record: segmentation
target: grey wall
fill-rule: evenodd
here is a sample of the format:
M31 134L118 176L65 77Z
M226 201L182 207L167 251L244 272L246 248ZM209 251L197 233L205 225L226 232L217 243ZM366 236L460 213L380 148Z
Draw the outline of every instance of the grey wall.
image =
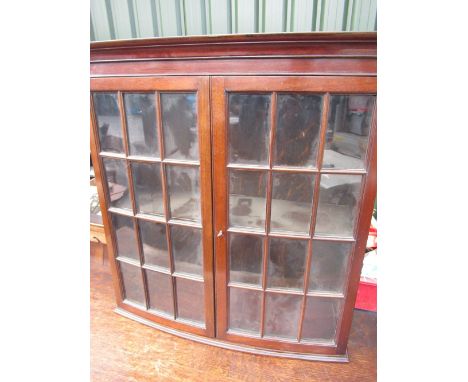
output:
M377 0L91 0L91 41L153 37L216 34L255 33L328 31L375 31L377 27L376 10Z

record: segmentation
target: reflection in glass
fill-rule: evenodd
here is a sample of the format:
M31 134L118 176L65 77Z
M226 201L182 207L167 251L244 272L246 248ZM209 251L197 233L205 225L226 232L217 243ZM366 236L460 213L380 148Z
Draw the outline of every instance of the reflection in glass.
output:
M272 288L302 289L308 240L288 239L270 237L269 244L268 274L267 281L267 287Z
M261 285L262 260L263 248L263 238L258 236L230 233L229 234L230 275L228 279L232 282L237 282L257 285Z
M174 261L174 268L175 272L203 275L202 253L201 230L196 228L172 225L171 228L171 233L172 249Z
M309 278L309 291L332 292L343 293L348 260L352 244L350 243L331 242L318 240L313 240L312 245L312 255L311 270Z
M280 337L292 339L296 339L298 332L298 326L302 301L303 297L298 295L271 293L266 293L265 327L265 336L274 337Z
M166 236L166 228L165 224L161 224L138 219L144 259L144 263L147 264L162 267L168 269L169 267L169 259Z
M130 199L126 166L126 161L122 159L103 158L103 164L109 192L110 206L130 210L132 210Z
M133 219L127 216L115 214L111 214L112 220L112 224L115 234L117 249L117 257L125 257L133 259L139 261L139 256L138 249L136 241L133 223Z
M229 221L231 227L247 227L260 229L264 232L266 201L266 172L254 171L230 170Z
M366 154L372 113L375 101L375 96L363 95L335 95L330 97L330 107L326 140L323 162L323 168L346 169L365 169L364 161Z
M125 299L129 300L138 304L145 305L145 296L142 277L140 268L123 262L119 262L122 278L124 289L124 293Z
M289 231L305 233L309 232L312 209L312 201L314 178L313 174L299 174L277 173L273 172L272 204L271 207L271 221L270 226L272 231Z
M257 164L268 164L269 142L270 118L270 95L246 94L231 93L229 96L229 136L228 140L229 162L232 163Z
M146 277L148 288L149 302L150 308L173 316L174 315L173 294L172 284L171 280L171 276L162 273L145 270Z
M90 181L90 223L93 224L103 225L102 214L102 212L100 206L98 193L96 184L96 180L97 179L93 178Z
M262 292L245 289L230 287L229 290L229 329L233 329L237 331L243 331L258 334L260 329L260 317L262 297Z
M342 302L341 299L322 297L309 297L307 298L302 331L302 338L308 340L334 341L336 333L337 322L340 315Z
M197 122L196 99L196 93L166 93L161 95L162 123L164 138L165 158L189 160L199 160Z
M124 152L122 135L120 114L119 110L117 94L115 93L100 93L93 93L94 105L94 109L97 121L97 126L99 135L100 147L101 151L122 153Z
M198 167L183 166L167 165L166 167L168 182L168 193L171 217L185 220L200 221L201 216L200 207L199 170Z
M362 178L361 175L350 175L322 174L320 182L320 190L316 222L315 235L323 235L353 237L353 234L357 211L357 206L359 199Z
M139 213L143 213L157 215L164 215L164 209L162 191L162 187L160 167L160 163L148 163L135 162L131 163L135 193L136 208Z
M202 282L176 277L177 305L178 313L176 317L200 323L204 323L204 284Z
M129 146L130 155L139 155L144 156L159 157L159 145L157 128L156 123L155 95L148 93L128 93L124 95L124 99Z
M290 94L279 94L278 99L277 128L275 140L274 163L275 165L307 167L315 166L318 146L320 138L319 136L321 120L322 96L314 95Z

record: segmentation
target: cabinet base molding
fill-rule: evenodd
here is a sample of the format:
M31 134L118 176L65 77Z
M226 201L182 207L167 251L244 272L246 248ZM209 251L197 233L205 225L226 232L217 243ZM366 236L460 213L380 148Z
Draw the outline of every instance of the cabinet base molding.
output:
M184 332L171 328L163 326L120 308L118 307L113 311L122 316L170 334L174 335L208 345L215 346L226 349L259 355L273 356L283 358L297 359L311 361L333 362L342 363L349 363L348 352L343 355L333 355L311 354L277 351L266 349L261 349L244 345L235 344L213 338L204 337L189 333Z

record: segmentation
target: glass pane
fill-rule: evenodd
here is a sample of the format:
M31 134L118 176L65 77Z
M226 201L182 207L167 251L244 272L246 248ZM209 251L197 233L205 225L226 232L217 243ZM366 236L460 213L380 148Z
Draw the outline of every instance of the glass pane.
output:
M199 156L197 122L196 99L196 93L176 94L168 94L161 94L162 122L164 137L165 157L168 158L188 160L198 160Z
M175 272L203 275L202 249L201 234L201 230L196 228L177 226L171 226L171 238Z
M254 171L250 171L230 170L230 184L229 207L230 208L229 219L230 226L237 227L246 227L257 228L264 232L266 201L266 172Z
M160 224L138 219L144 259L144 263L169 269L169 257L167 245L165 224Z
M246 94L238 94L234 93L229 95L229 136L228 140L229 160L230 163L256 164L268 164L270 124L270 95Z
M270 293L266 293L265 329L265 336L275 337L279 337L295 339L297 338L301 306L303 298L302 296L286 294Z
M260 329L262 294L262 292L238 288L230 287L229 290L229 328L232 329L258 334Z
M273 172L272 204L271 207L271 221L270 226L272 231L289 231L305 233L309 233L311 215L312 211L312 200L315 177L311 174L297 174L277 173Z
M274 288L303 289L303 280L308 240L287 239L270 237L269 249L267 287Z
M342 303L341 299L318 297L307 297L306 306L302 331L302 338L309 340L334 341L336 333L336 328L338 319L341 313L341 307Z
M122 135L120 114L119 110L117 94L115 93L93 93L94 103L94 109L96 117L101 151L123 153L124 149Z
M125 209L132 210L129 194L128 180L126 166L126 161L122 159L103 158L103 164L109 192L110 206Z
M229 278L231 282L238 282L256 285L261 285L263 242L263 238L258 236L229 233L230 274Z
M159 157L159 140L156 122L155 94L135 93L133 94L125 94L124 99L129 145L129 150L131 155L138 155L155 157Z
M148 287L149 301L150 308L155 310L160 311L173 316L174 315L173 294L172 284L171 280L171 276L162 273L145 270Z
M344 293L344 285L349 255L351 250L352 243L327 242L325 241L313 240L312 245L312 253L311 270L309 278L309 290L318 291Z
M185 220L200 221L201 217L200 207L199 170L197 167L166 165L168 184L168 193L171 217Z
M362 177L359 175L348 175L322 174L320 182L320 191L315 232L316 235L326 235L352 237L357 213L357 205L359 201Z
M112 223L115 234L117 247L117 256L131 258L139 261L139 256L137 244L135 238L134 228L133 224L133 220L131 217L115 214L111 214L112 218Z
M145 296L142 278L141 272L141 268L125 263L119 262L122 278L124 289L124 293L125 299L138 303L145 306Z
M178 317L180 318L202 323L204 323L204 284L201 282L180 278L176 278L177 301Z
M376 96L358 95L336 95L330 97L330 109L328 119L327 137L323 161L323 168L348 169L365 169L364 161L366 154L372 113Z
M316 95L286 94L279 94L278 99L277 128L275 140L274 164L277 165L301 167L305 166L310 167L315 167L320 135L322 100L322 96Z
M160 164L156 163L150 163L132 162L132 170L135 193L135 197L137 212L164 216L164 206L162 192L162 185L160 168Z

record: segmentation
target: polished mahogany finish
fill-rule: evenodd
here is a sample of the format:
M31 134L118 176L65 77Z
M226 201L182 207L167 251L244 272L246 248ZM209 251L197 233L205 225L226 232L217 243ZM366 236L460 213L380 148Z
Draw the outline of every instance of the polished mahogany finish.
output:
M286 34L211 36L179 38L139 39L124 41L91 42L91 77L114 76L201 75L264 75L268 74L333 75L361 75L376 76L376 33L290 33Z
M98 163L95 171L119 312L153 326L198 341L244 351L307 359L345 360L353 309L376 190L376 33L302 33L296 34L215 36L98 42L91 44L91 141L93 163ZM160 150L156 155L133 155L129 130L130 113L143 114L142 107L127 105L126 98L129 93L147 94L154 102L157 140L145 131L145 137ZM315 245L320 252L332 248L342 248L341 290L317 290L317 280L311 280L312 269L324 254L314 257ZM143 185L135 183L136 163L158 166L157 185L162 188L162 207L155 215L139 212L138 197ZM195 198L189 203L200 203L200 221L172 216L171 200L181 199L174 191L175 183L173 169L185 167L184 184L199 173L199 192L188 186ZM146 221L165 228L167 267L163 269L146 261L140 221ZM162 98L172 94L194 94L196 127L170 136L164 124L182 125L192 101L177 104L185 110L166 122ZM235 266L250 270L236 274L255 276L256 285L230 279L231 249L238 252L240 240L230 246L231 238L248 237L247 243L263 243L252 253L262 258L255 262L238 255ZM106 173L106 163L125 163L129 201L115 207ZM185 265L183 272L178 269L181 242L176 230L201 232L201 259ZM170 281L171 315L152 310L154 290L149 284L148 273ZM133 224L120 231L131 233L129 241L136 244L135 259L119 255L114 216L124 216ZM293 232L281 212L282 205L306 205L308 217ZM119 117L100 124L96 99L96 94L106 94L109 100L115 99ZM258 303L258 311L251 311L250 322L230 312L230 303L241 304L244 297ZM125 296L125 283L134 282L136 276L144 303L140 304ZM336 321L333 331L321 329L325 340L315 339L317 322L329 319L330 308ZM242 144L242 135L229 133L232 124L241 132L257 125L257 136ZM298 110L302 110L305 129L290 140ZM105 136L110 123L121 126L117 141ZM250 214L256 215L255 203L264 203L265 209L257 219L244 226ZM203 307L186 294L186 290L203 294ZM352 214L351 224L331 224L341 213L347 219ZM287 188L288 179L294 179L302 193ZM197 151L188 142L197 134ZM202 263L203 275L197 275L197 261ZM237 113L241 107L251 112L239 117ZM335 191L325 199L325 189L334 187ZM101 147L103 142L118 149L112 151ZM179 151L170 150L175 143ZM230 198L238 205L230 206ZM326 233L333 226L336 232ZM320 311L318 318L310 315Z
M137 313L162 324L201 335L214 336L214 316L212 255L211 190L211 148L208 102L209 92L207 78L195 77L179 77L171 79L165 78L148 80L144 82L127 80L123 84L110 78L91 80L91 89L94 95L101 91L117 93L119 101L118 105L124 145L124 154L103 151L100 145L94 101L91 97L92 110L91 127L92 153L93 163L99 163L95 170L107 241L112 244L109 249L112 259L111 263L113 275L116 281L115 286L118 307ZM196 325L153 313L148 305L149 298L146 277L146 272L155 271L163 273L170 272L173 293L176 294L176 279L191 280L192 275L177 275L172 261L173 257L169 256L170 266L168 271L153 268L144 261L140 233L138 225L141 220L165 224L169 252L172 242L170 235L172 227L202 228L203 256L204 312L204 325ZM160 138L159 143L161 158L154 157L132 156L128 149L127 126L123 111L122 93L130 89L132 93L148 92L150 88L157 93L156 105L157 120L161 122L160 94L168 92L196 92L198 99L197 106L199 147L204 147L200 152L200 159L193 163L187 161L165 159L161 123L156 123ZM199 169L201 198L201 218L200 223L169 218L169 204L167 193L166 168L176 165ZM136 189L133 183L133 167L135 163L153 163L161 166L165 217L138 213L136 209L135 197ZM107 158L126 161L127 176L132 212L120 208L110 207L109 190L103 173L102 160ZM133 231L138 248L138 261L133 263L125 258L118 258L115 231L109 213L118 216L129 216L133 222ZM119 265L122 262L139 267L145 288L146 308L134 304L124 296L124 289L119 271Z

